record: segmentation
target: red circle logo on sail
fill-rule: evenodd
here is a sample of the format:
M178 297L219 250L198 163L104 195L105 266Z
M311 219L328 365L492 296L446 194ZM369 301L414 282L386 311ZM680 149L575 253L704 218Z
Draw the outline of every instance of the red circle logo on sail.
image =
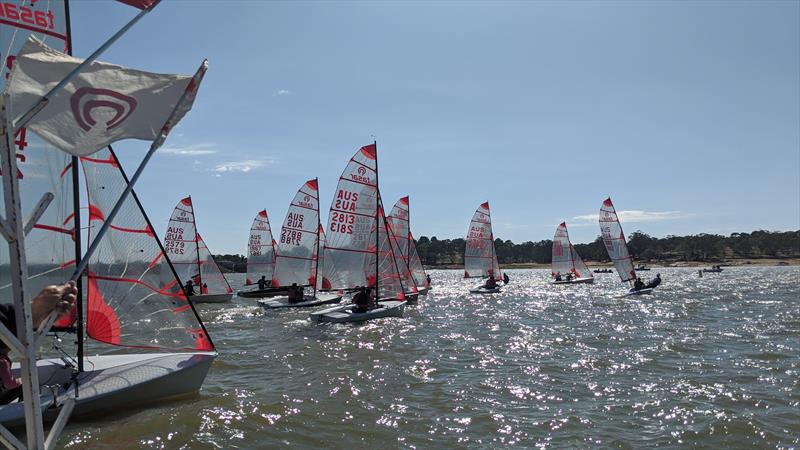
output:
M357 170L358 174L362 176L364 176L366 173L366 168L362 166L360 166Z
M113 129L125 121L137 107L137 102L134 98L109 89L81 87L70 98L71 110L78 125L87 132L99 125L104 125L106 130Z

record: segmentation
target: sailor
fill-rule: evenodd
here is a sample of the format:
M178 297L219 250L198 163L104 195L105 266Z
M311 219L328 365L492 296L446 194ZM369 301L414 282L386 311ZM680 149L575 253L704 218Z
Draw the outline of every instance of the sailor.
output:
M638 291L644 288L644 284L641 278L637 277L634 283L634 290Z
M194 284L192 279L190 279L186 281L184 288L185 293L187 296L191 296L195 295Z
M288 290L288 303L292 304L302 301L302 293L301 288L298 287L297 283L292 283Z
M661 280L660 273L657 273L655 278L648 283L645 287L646 288L654 288L658 286L661 282Z
M562 278L560 272L557 272L555 275L555 281L562 281Z
M699 277L702 278L703 276L703 272L702 270L698 270Z
M495 276L490 275L490 276L487 280L484 286L487 289L494 289L497 287L497 283L494 277Z
M426 278L427 284L429 287L431 283L431 278L429 274L426 274Z
M353 297L352 301L356 306L353 311L356 313L363 313L368 311L371 305L369 290L365 287L361 287L354 297Z
M505 274L504 272L503 277L504 284L508 284L510 280L509 276L508 276L506 272Z
M266 289L267 285L266 277L263 275L262 276L258 281L258 289L262 290Z
M568 273L566 276L566 281L572 281L573 277L573 274L572 273Z
M76 300L77 289L73 280L64 284L48 286L41 291L36 297L31 300L31 310L32 322L35 328L49 316L52 311L57 311L60 318L66 316L73 307ZM0 340L0 405L9 403L17 399L21 399L22 391L20 380L14 377L11 372L11 361L8 356L9 348ZM12 334L16 336L16 320L14 304L0 304L0 321Z

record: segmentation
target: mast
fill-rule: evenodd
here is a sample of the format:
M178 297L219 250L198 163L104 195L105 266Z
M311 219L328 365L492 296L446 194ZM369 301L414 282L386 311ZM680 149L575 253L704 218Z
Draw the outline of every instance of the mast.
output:
M195 235L194 239L196 246L196 259L197 265L200 294L202 296L202 274L200 258L199 249L199 233L197 229L193 203L191 199L191 195L188 196L189 200L192 207L192 219L195 230Z
M314 272L313 293L313 297L316 298L318 279L319 275L318 268L319 270L320 248L320 240L321 220L319 210L319 189L317 192L317 208L318 224L317 228L316 251L315 265ZM318 178L314 178L316 183L318 188Z
M495 252L495 248L493 232L493 228L491 228L490 237L492 253L492 257L490 262L491 266L492 276L497 281L497 275L494 271L494 267L493 263L496 258ZM491 226L491 215L490 208L487 208L490 226ZM499 269L499 260L498 262L498 271ZM487 205L488 207L488 200Z
M81 260L82 245L81 236L80 201L79 158L73 155L71 159L72 168L73 202L73 211L75 260L76 264L80 264ZM77 351L78 369L79 373L84 371L84 325L82 277L78 277L75 281L77 290L76 301L76 321L75 326ZM73 51L72 45L69 0L64 0L66 35L67 43L66 53L71 56Z
M375 252L375 302L377 305L379 298L379 254L380 238L379 221L380 199L378 177L378 160L377 143L375 139L373 143L375 149L375 182L376 192L375 227L376 231Z

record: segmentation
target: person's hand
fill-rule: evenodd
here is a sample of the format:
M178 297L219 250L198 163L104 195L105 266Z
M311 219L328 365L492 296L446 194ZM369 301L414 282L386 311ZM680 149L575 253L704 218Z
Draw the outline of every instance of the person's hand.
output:
M32 319L34 327L38 327L45 318L54 310L58 312L59 318L64 316L71 310L75 303L77 296L77 289L73 280L61 285L52 285L44 288L32 301L31 309L32 311Z

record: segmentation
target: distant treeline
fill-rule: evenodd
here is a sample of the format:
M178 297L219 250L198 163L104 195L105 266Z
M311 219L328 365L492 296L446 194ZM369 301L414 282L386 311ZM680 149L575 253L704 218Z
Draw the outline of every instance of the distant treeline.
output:
M669 261L704 261L713 262L725 259L746 258L752 259L765 258L800 258L800 230L787 232L755 231L751 233L734 233L729 236L710 234L702 234L686 236L668 236L664 238L652 237L638 230L627 237L629 250L635 260L652 262ZM500 264L525 263L547 264L551 262L552 240L546 240L516 244L509 240L495 239L495 246ZM425 265L431 266L451 264L455 265L462 264L465 247L465 239L439 239L432 237L421 236L416 242L419 255ZM594 242L587 244L573 244L577 251L583 259L591 261L608 262L609 257L599 236ZM214 255L224 270L242 272L246 270L246 257L238 255Z
M727 237L713 234L702 234L686 236L668 236L664 238L652 237L641 231L637 231L628 236L628 248L634 259L642 261L713 261L732 258L800 258L800 230L787 232L756 231L752 233L734 233ZM509 240L495 239L495 246L499 262L503 264L518 263L538 263L545 264L551 262L552 240L530 241L516 244ZM435 237L429 238L422 236L417 240L417 248L424 265L462 264L466 240L460 238L439 240ZM604 262L610 261L602 240L599 236L594 242L587 244L573 244L579 255L586 260Z

